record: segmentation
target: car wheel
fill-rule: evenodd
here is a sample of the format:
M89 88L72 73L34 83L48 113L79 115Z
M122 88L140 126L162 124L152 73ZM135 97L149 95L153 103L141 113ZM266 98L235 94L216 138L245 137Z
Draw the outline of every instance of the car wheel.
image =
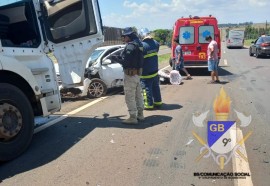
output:
M259 58L260 57L258 49L256 49L256 58Z
M249 55L252 56L254 56L253 52L252 54L252 49L250 47L249 51Z
M88 88L88 92L87 94L89 98L97 98L105 95L107 91L107 87L105 83L100 79L96 78L92 79L91 78L91 83L90 83Z
M26 150L30 143L33 135L34 127L34 116L30 102L22 91L16 87L12 85L4 83L0 83L0 161L8 161L14 159Z

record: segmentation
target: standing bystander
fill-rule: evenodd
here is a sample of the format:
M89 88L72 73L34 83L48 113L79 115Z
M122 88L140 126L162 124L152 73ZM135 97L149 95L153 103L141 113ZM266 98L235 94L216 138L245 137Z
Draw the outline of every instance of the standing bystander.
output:
M179 37L176 37L174 40L174 41L177 45L175 49L175 55L174 64L174 68L179 71L180 74L180 70L184 71L187 77L186 76L187 81L188 79L192 79L191 75L188 72L184 66L184 58L182 48L179 42Z
M218 46L216 41L212 39L212 38L210 35L205 38L209 43L207 51L208 59L208 71L212 72L211 73L211 79L213 79L209 82L207 83L211 84L220 83L220 81L218 75L218 65L219 61L218 56Z

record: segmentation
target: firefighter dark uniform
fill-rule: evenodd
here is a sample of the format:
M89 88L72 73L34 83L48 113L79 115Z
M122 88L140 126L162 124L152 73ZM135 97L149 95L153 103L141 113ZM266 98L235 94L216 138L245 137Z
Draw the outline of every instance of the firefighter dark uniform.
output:
M126 47L120 56L114 56L115 60L122 64L124 72L124 84L125 98L128 109L130 116L131 117L123 121L123 123L128 124L136 124L140 120L144 120L143 111L144 107L141 87L140 80L140 76L142 73L142 67L144 59L143 58L143 46L137 35L133 32L132 28L129 27L124 29L122 35L126 43Z
M159 43L150 36L148 32L143 34L145 35L141 34L139 35L145 36L142 42L143 43L144 55L143 71L141 77L141 83L143 92L144 104L144 108L147 109L154 109L154 107L159 107L163 104L162 103L160 88L159 84L158 67L158 56L157 56L159 49Z

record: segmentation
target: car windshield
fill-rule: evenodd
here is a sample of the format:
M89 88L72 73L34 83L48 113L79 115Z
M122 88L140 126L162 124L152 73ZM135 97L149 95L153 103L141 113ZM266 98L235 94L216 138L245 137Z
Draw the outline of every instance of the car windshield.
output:
M90 63L89 64L90 67L98 58L105 50L103 49L96 49L91 55L89 59Z
M263 42L270 42L270 37L263 37Z

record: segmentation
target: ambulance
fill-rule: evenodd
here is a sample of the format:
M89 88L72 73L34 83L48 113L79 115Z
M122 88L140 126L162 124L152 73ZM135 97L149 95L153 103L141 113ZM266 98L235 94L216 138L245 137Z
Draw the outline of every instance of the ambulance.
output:
M220 31L218 27L218 22L216 18L210 15L208 17L190 16L186 18L182 17L176 21L173 29L172 42L172 47L170 61L169 61L171 66L174 66L175 52L176 45L173 40L178 37L181 46L183 50L184 61L185 63L185 67L207 67L207 51L208 43L205 39L205 37L210 35L218 44L219 51L218 52L219 60L221 56L221 44Z

